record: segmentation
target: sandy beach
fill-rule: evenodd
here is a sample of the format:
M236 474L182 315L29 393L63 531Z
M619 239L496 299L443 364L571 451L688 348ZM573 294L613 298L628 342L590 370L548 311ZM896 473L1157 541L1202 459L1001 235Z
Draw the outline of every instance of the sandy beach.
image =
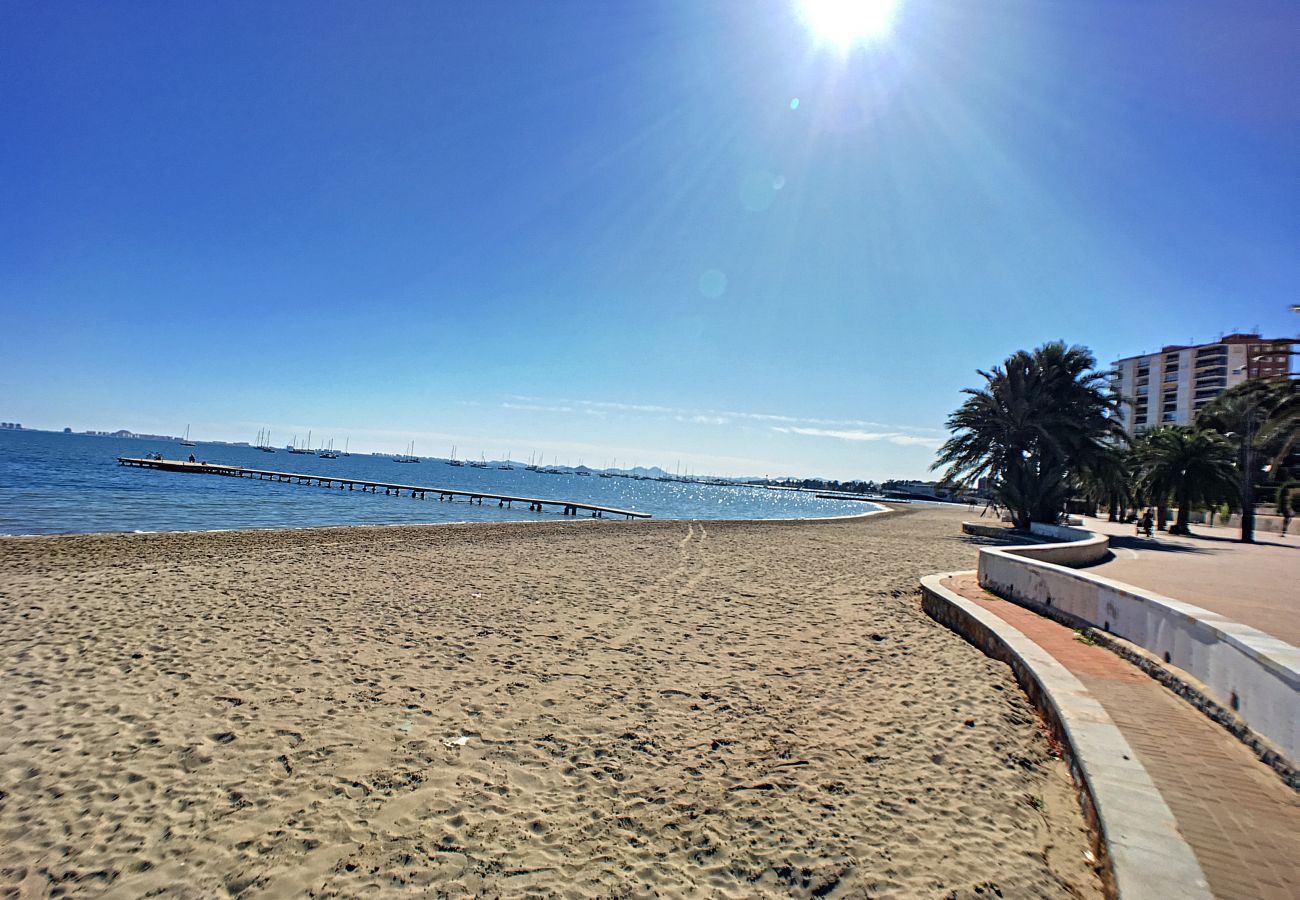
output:
M919 575L975 566L977 546L958 532L964 510L909 509L890 515L828 523L593 522L0 539L0 896L347 897L364 895L994 897L1099 896L1099 884L1087 861L1088 838L1066 771L1010 673L922 614L916 595Z

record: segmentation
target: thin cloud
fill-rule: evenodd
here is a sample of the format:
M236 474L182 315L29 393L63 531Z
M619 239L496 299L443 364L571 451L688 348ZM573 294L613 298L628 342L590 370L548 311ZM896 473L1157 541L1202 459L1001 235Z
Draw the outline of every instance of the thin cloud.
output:
M531 403L522 403L502 402L501 407L506 409L517 410L562 413L569 413L574 411L572 407L564 406L555 406Z
M938 446L944 433L941 429L916 426L897 425L857 419L831 419L795 416L773 413L674 407L652 404L641 404L583 399L568 399L556 401L522 395L510 395L510 400L541 406L558 403L577 408L592 414L607 412L645 414L670 417L677 421L697 424L724 425L739 422L777 423L790 427L816 427L833 430L855 430L866 429L886 431L913 440L896 442ZM929 443L923 443L926 435L937 436Z
M579 400L575 403L591 408L631 412L643 412L665 414L677 414L689 411L674 408L655 405L631 404L584 400Z
M874 431L824 429L818 428L773 426L772 430L776 432L857 442L885 442L902 446L921 446L936 450L943 442L941 438L918 435L895 431L882 432Z
M927 448L937 450L945 443L943 438L912 435L900 435L889 440L892 443L905 446L922 446Z

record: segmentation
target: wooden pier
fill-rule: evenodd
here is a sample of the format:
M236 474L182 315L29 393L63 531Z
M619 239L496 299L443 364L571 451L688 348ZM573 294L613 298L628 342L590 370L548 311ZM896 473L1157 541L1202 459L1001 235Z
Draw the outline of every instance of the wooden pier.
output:
M118 457L118 463L123 466L197 474L205 474L302 484L374 493L383 488L386 494L399 496L406 491L414 499L427 499L435 494L439 501L453 501L460 496L481 506L484 499L498 501L498 507L511 508L515 502L527 504L530 511L540 512L547 506L561 508L564 515L577 515L579 510L590 512L593 518L603 518L605 514L624 516L628 519L651 518L651 514L573 501L520 497L466 489L458 489L380 482L342 476L279 472L218 464L177 460Z

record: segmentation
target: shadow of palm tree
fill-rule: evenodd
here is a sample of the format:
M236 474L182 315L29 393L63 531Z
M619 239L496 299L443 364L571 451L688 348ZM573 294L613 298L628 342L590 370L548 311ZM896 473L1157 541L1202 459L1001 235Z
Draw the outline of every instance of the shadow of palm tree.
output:
M1241 541L1238 536L1222 535L1213 535L1195 532L1190 536L1177 536L1182 540L1189 540L1203 541L1211 544L1230 545L1240 545ZM1300 550L1300 546L1290 544L1279 541L1261 540L1258 535L1262 532L1256 531L1256 538L1253 542L1252 546L1261 546L1276 547L1294 550Z
M1195 554L1213 553L1213 548L1202 548L1155 538L1116 536L1111 536L1110 541L1110 547L1157 552ZM1177 540L1185 540L1187 536L1176 536Z

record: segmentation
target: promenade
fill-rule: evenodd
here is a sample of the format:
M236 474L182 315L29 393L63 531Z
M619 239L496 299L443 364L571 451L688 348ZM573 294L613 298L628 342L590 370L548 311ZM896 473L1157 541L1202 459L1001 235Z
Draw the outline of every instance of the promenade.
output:
M1244 745L1161 684L1109 650L1080 640L1073 630L1018 605L999 599L980 588L973 573L948 578L943 585L991 612L1035 642L1075 675L1107 712L1137 754L1176 819L1179 831L1192 849L1216 898L1290 898L1300 895L1300 860L1295 851L1300 844L1300 799Z
M1009 634L1018 632L1068 670L1104 710L1142 763L1195 857L1214 896L1230 898L1300 897L1300 795L1243 743L1196 708L1124 658L1066 626L983 589L974 572L952 574L940 582L943 588L996 617ZM1300 599L1294 586L1300 579L1300 538L1260 532L1257 544L1240 544L1235 530L1194 526L1192 537L1175 537L1159 531L1153 539L1135 537L1132 526L1086 517L1082 527L1111 537L1111 557L1080 571L1145 589L1204 608L1291 643L1300 643ZM1106 769L1109 760L1093 756L1086 764Z
M1300 536L1258 531L1255 544L1241 544L1237 527L1192 526L1193 537L1181 537L1158 531L1152 539L1135 537L1134 526L1110 522L1103 518L1084 517L1083 528L1110 536L1113 559L1088 568L1088 572L1150 590L1208 609L1300 647Z

